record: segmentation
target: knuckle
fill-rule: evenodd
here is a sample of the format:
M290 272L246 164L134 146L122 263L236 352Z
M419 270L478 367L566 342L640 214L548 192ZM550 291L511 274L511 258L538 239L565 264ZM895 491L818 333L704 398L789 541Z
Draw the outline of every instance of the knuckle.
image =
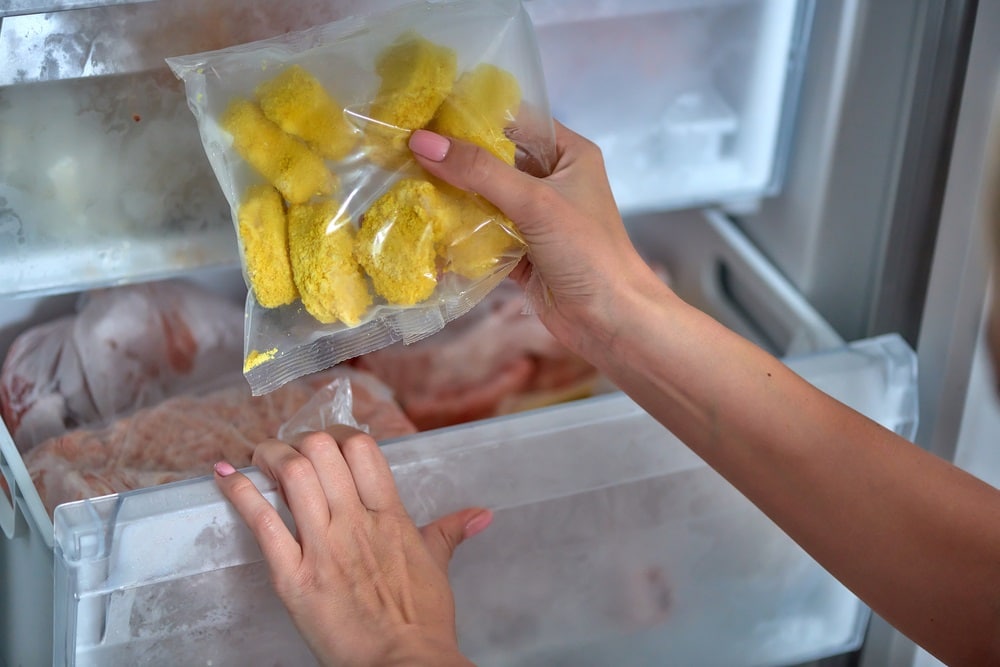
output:
M366 450L378 446L373 437L366 433L362 432L355 432L341 439L340 444L342 450L350 450L362 452Z
M493 156L486 151L478 147L474 147L470 152L467 171L467 182L475 191L488 182L492 176L493 170Z
M301 452L306 455L323 451L335 445L334 439L328 434L321 432L312 432L306 434L301 437L298 443L297 449Z
M314 472L313 464L306 458L299 455L284 457L276 466L276 473L281 479L294 483L302 480Z

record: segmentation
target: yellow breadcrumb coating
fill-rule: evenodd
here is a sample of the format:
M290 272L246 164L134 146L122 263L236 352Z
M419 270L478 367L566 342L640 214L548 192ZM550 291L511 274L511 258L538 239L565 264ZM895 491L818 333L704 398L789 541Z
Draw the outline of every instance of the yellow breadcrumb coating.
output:
M516 78L509 72L488 63L483 63L459 77L452 92L442 104L428 128L436 132L468 141L481 146L509 164L514 165L516 145L504 135L504 128L517 114L521 99L521 92Z
M370 106L369 115L375 122L369 124L366 133L370 159L383 166L394 168L410 157L406 144L410 131L426 126L451 90L457 72L457 57L452 49L438 45L414 33L406 33L382 52L376 61L376 72L381 78L380 88Z
M280 191L290 203L302 203L317 195L331 195L336 187L336 181L319 156L298 140L286 133L265 117L257 105L244 99L236 99L231 102L222 119L222 127L233 136L234 149L255 169Z
M363 214L355 252L360 263L372 280L375 290L391 304L410 305L426 300L434 292L437 282L434 214L444 206L437 191L430 182L412 179L404 179L397 182Z
M453 196L448 197L452 211L449 220L457 220L438 241L438 254L444 260L445 270L473 279L482 278L495 269L502 260L512 257L525 246L513 223L494 206L480 197L452 188Z
M290 254L294 280L304 307L314 318L323 323L342 322L351 326L358 324L372 303L372 298L364 276L354 256L354 231L349 219L341 213L338 203L329 199L318 202L291 206L288 213Z
M283 201L277 190L266 183L249 188L238 210L238 232L243 245L245 263L249 280L257 302L265 308L273 308L291 303L298 298L298 292L293 281L288 248L287 224Z
M356 141L355 129L344 119L343 108L327 92L319 81L299 65L292 65L276 77L259 85L255 92L261 109L266 117L286 132L303 140L322 157L338 160L346 156Z
M472 279L482 278L494 270L501 261L515 256L525 247L525 243L513 223L497 208L481 197L461 190L439 179L432 178L431 181L440 194L440 202L434 212L435 246L445 270Z
M245 360L243 371L245 373L254 368L266 362L274 359L277 353L277 348L272 348L272 349L262 352L255 350L250 351Z

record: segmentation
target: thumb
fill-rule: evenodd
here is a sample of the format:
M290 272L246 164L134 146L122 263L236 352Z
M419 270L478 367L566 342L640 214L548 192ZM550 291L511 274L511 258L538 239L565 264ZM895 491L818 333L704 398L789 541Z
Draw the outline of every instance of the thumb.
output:
M479 508L467 508L436 520L420 529L421 534L432 557L442 570L446 572L450 561L455 550L463 541L483 531L492 522L493 514L490 510Z
M542 181L509 165L485 149L471 143L443 136L427 130L416 130L410 135L409 146L419 164L428 172L460 189L480 195L500 209L507 217L519 223L529 217L527 208L534 200L531 190L544 187Z

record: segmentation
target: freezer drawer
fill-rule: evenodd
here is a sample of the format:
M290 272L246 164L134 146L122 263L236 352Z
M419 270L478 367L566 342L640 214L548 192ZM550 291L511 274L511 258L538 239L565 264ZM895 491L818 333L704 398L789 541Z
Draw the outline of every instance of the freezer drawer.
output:
M730 487L625 397L616 393L553 408L426 433L385 444L412 515L420 522L470 503L484 504L498 510L494 527L462 548L453 568L463 647L483 664L549 664L555 663L658 664L675 656L680 664L777 665L838 653L857 647L866 615L864 608ZM66 505L57 510L54 528L6 431L0 430L0 466L15 495L3 525L8 538L0 542L0 563L6 572L0 592L0 640L6 665L47 664L54 646L57 664L129 664L158 655L185 656L186 646L213 664L245 664L233 650L266 638L255 657L274 649L276 664L291 664L304 650L270 591L259 553L207 478ZM722 214L713 210L628 219L630 232L652 261L663 267L679 295L783 357L809 380L885 424L910 435L915 422L913 356L897 339L884 339L848 348ZM65 300L12 300L25 319Z
M461 648L480 665L781 665L856 649L868 614L863 606L765 517L626 396L614 394L546 410L413 436L384 445L409 511L418 523L476 502L496 509L495 525L460 549L449 573L455 590ZM133 493L62 505L55 514L56 635L65 639L55 648L58 665L179 664L244 665L252 657L257 664L310 664L309 655L270 591L257 545L208 477ZM897 336L863 341L836 351L790 360L789 365L815 384L899 432L910 435L915 424L914 355ZM253 478L280 505L274 486L258 473Z

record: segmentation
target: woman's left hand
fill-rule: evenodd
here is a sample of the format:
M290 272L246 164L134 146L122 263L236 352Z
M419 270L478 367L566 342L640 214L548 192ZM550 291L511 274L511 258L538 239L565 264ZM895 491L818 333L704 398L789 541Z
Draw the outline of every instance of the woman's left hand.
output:
M487 527L492 519L490 510L470 508L442 518L418 530L405 510L386 459L373 439L362 431L338 426L325 433L306 433L291 445L272 439L257 446L252 463L278 482L295 522L297 536L288 530L278 513L248 478L223 461L215 466L217 483L255 535L270 569L273 586L315 655L323 665L381 665L397 663L470 664L459 652L456 637L454 601L447 577L448 564L457 545Z

